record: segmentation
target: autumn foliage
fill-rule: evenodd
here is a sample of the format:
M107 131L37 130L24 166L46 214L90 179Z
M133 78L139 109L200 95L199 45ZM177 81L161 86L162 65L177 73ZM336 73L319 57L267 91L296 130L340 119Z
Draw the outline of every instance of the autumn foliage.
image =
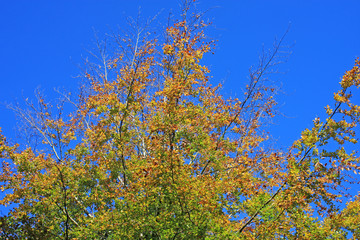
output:
M275 88L264 77L278 53L282 41L277 43L271 53L263 57L258 67L252 70L242 98L225 98L221 93L221 85L211 85L210 70L202 63L203 56L212 51L214 43L203 34L207 24L186 5L182 17L166 28L164 38L153 39L139 30L133 42L118 37L117 42L121 45L111 58L103 58L103 66L91 65L85 74L84 88L76 99L66 93L57 105L51 105L39 94L37 104L29 104L30 112L13 106L26 125L43 141L36 147L8 143L3 135L0 139L0 156L3 160L0 176L1 188L4 194L0 204L9 207L9 213L1 217L1 237L5 239L236 239L345 239L350 236L360 239L360 197L349 190L358 180L356 173L360 172L359 157L355 151L358 135L356 128L360 118L360 107L352 102L352 93L360 84L360 61L356 61L354 67L345 73L340 83L340 90L334 94L334 102L325 108L327 119L315 118L312 129L306 129L288 150L277 149L263 126L275 116ZM66 115L62 105L67 102L72 104L74 111Z

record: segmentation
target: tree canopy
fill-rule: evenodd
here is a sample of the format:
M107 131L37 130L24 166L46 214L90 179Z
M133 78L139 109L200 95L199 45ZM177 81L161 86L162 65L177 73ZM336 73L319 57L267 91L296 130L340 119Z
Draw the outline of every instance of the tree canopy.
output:
M334 93L334 101L325 107L326 119L314 118L312 129L305 129L289 149L277 148L265 127L276 114L276 87L265 75L276 62L282 42L281 38L270 52L262 56L259 65L252 69L243 96L239 98L227 98L221 92L221 84L213 85L209 68L202 63L203 55L211 53L215 42L206 37L205 32L208 25L199 13L191 11L191 2L185 2L181 17L168 23L163 37L156 37L139 27L133 36L114 36L117 45L110 57L101 50L99 56L100 64L88 64L80 92L76 97L66 93L53 105L38 93L36 103L27 102L28 108L12 107L23 120L25 128L42 141L37 144L12 144L0 135L0 156L2 160L0 187L6 194L0 201L0 205L12 206L8 214L1 216L1 237L5 239L275 239L333 239L360 238L360 198L350 188L358 183L359 157L354 149L358 140L357 124L360 118L360 107L351 101L360 83L360 61L356 60L354 66L343 75L338 91ZM68 114L67 104L71 105L73 110Z

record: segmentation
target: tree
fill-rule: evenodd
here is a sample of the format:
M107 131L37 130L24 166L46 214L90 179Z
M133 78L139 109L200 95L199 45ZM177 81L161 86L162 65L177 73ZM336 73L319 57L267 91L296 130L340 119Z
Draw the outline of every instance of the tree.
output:
M10 239L187 239L274 239L278 238L323 239L345 239L350 232L355 239L360 237L359 222L360 196L349 196L346 188L349 181L355 182L360 160L350 145L358 143L356 129L360 114L360 107L351 102L351 90L360 85L360 61L356 60L354 67L345 73L340 83L340 90L334 94L334 107L326 106L327 119L315 118L312 129L306 129L289 150L283 151L272 147L269 135L262 127L276 114L274 110L276 87L270 85L264 76L276 62L282 40L275 44L272 51L262 57L258 67L252 70L243 99L227 98L221 95L221 85L210 85L209 70L201 61L204 54L211 52L214 43L206 38L204 31L208 25L201 19L201 14L191 14L189 2L185 2L181 18L166 28L164 39L153 39L138 27L132 42L128 39L116 38L119 47L110 59L102 50L100 54L101 65L91 65L85 74L86 82L75 102L67 93L54 107L39 93L37 104L28 103L29 111L13 106L28 128L43 141L36 147L9 144L3 135L0 139L0 156L3 160L0 178L2 191L7 191L0 204L14 206L9 213L1 218L1 236ZM63 107L66 102L73 104L74 111L67 116ZM345 207L338 203L343 199L349 200Z

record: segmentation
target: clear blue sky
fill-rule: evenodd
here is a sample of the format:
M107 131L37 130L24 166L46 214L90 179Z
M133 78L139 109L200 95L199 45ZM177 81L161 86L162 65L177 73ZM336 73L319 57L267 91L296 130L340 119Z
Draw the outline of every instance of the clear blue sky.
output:
M326 1L282 0L200 0L198 7L203 10L211 8L207 16L214 24L209 33L214 38L219 40L215 55L207 58L215 82L225 81L225 93L239 95L246 82L249 66L256 64L262 46L269 48L276 37L282 36L291 21L291 28L286 40L286 45L293 45L291 58L280 68L287 73L275 75L273 79L281 83L284 94L279 96L280 110L286 117L278 117L272 129L274 137L279 138L279 143L286 147L299 137L301 130L311 126L312 118L324 116L323 107L331 102L334 91L338 89L340 78L344 72L352 67L355 58L360 56L360 21L359 17L360 1L356 0L339 1L335 0ZM23 0L11 1L1 1L0 16L0 82L0 102L10 102L33 95L34 89L39 86L46 91L47 96L51 98L55 87L64 87L70 90L76 88L78 79L73 78L81 72L77 65L82 63L82 56L88 55L86 51L94 47L94 29L99 32L100 38L103 34L125 27L125 16L136 16L140 5L143 18L153 16L162 10L159 20L166 19L169 11L178 9L179 0L75 0L71 1ZM7 136L14 137L15 120L14 113L0 105L0 125Z

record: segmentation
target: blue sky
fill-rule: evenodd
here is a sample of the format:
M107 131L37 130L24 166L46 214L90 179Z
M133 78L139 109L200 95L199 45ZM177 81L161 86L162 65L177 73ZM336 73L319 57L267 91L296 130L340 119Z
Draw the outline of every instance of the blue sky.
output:
M271 129L274 137L279 139L279 144L286 147L299 137L301 130L311 126L312 120L317 116L324 116L323 106L332 103L333 92L338 89L340 78L344 72L352 67L355 58L360 56L360 33L358 13L360 1L356 0L341 1L267 0L199 0L198 8L202 10L211 9L206 16L215 23L209 30L210 36L219 41L214 55L206 58L206 63L210 65L214 82L224 81L224 93L231 95L240 95L246 83L249 67L256 63L262 47L270 48L275 38L281 36L291 23L290 31L286 38L285 44L291 46L292 55L279 69L286 73L273 75L272 78L282 86L282 94L278 96L279 110L287 117L278 117ZM179 0L76 0L70 1L28 0L2 1L0 12L0 67L1 75L0 102L13 102L17 99L21 101L22 96L31 97L35 89L40 86L49 98L56 97L52 89L58 87L63 87L69 90L77 88L78 79L74 78L81 72L78 66L82 64L82 58L88 56L87 50L94 49L94 28L101 38L105 34L125 28L125 17L137 15L140 6L142 18L151 17L161 11L158 21L166 19L169 11L177 12ZM0 124L6 136L13 137L16 124L14 114L0 105Z

